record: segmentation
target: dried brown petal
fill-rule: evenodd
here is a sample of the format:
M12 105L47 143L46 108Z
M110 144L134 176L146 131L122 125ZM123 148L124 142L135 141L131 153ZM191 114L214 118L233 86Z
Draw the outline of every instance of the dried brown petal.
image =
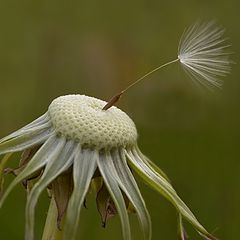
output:
M89 190L90 192L94 192L98 193L100 189L101 189L103 184L103 180L102 177L94 177L91 181L90 187Z
M61 229L61 222L64 215L66 211L70 197L72 193L73 189L73 184L72 173L71 171L64 174L62 174L58 177L52 182L52 192L54 196L54 200L55 199L58 211L57 224L59 229Z
M19 162L19 166L16 168L5 168L3 172L5 173L3 174L10 174L10 173L16 176L24 169L26 165L31 159L40 147L41 146L36 146L31 148L30 148L22 152L21 157ZM36 175L35 173L34 176ZM32 178L31 176L30 179Z
M39 149L42 146L35 146L33 147L28 149L24 151L23 152L21 156L20 162L19 163L19 167L25 166L31 159L34 155Z
M22 181L23 186L27 189L31 188L32 184L29 185L29 183L33 181L34 180L35 180L40 177L41 177L43 173L43 169L42 169L38 171L33 174L26 179Z
M113 201L112 200L110 195L105 185L103 184L101 188L98 192L96 200L97 204L97 208L100 214L103 228L104 227L106 227L107 220L117 214L117 210Z

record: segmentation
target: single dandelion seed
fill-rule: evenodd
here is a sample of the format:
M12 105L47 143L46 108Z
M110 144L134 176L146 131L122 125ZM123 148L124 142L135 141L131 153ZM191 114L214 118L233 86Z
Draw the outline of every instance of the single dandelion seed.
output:
M221 87L223 83L221 76L226 76L231 70L230 64L232 63L229 59L230 52L225 49L231 46L226 44L226 38L223 37L225 31L223 28L216 26L215 21L209 22L197 23L186 29L183 34L180 40L178 48L178 54L177 58L162 65L154 69L138 79L123 90L119 93L113 96L109 101L104 107L103 110L106 110L115 104L126 91L150 75L163 68L173 63L180 62L183 67L185 71L193 80L210 89L214 87L222 88Z
M57 239L57 234L67 240L75 239L82 207L91 189L96 191L97 207L101 217L102 225L105 226L108 219L118 213L121 222L123 239L130 240L131 236L128 213L133 212L137 214L143 233L143 239L151 240L151 220L144 200L141 194L132 172L136 172L144 181L148 185L161 194L174 205L179 214L179 232L182 239L186 236L183 227L182 218L188 221L206 239L214 239L198 221L190 210L177 194L164 173L139 150L137 143L137 132L134 122L120 109L113 107L107 111L102 110L106 102L95 98L82 95L67 95L55 99L50 105L47 112L36 120L19 130L0 140L0 155L5 155L2 165L5 165L14 152L23 152L18 168L5 171L14 173L16 177L3 194L0 200L0 208L10 192L18 183L23 182L28 191L26 207L26 221L25 240L34 240L34 224L35 208L40 194L47 188L51 198L51 202L42 240L51 239Z

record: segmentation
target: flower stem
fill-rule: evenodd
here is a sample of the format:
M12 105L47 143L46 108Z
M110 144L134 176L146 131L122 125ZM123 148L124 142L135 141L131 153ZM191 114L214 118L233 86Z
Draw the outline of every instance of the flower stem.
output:
M63 231L60 231L57 226L57 219L58 213L55 201L53 196L52 195L47 216L43 233L42 240L62 240Z

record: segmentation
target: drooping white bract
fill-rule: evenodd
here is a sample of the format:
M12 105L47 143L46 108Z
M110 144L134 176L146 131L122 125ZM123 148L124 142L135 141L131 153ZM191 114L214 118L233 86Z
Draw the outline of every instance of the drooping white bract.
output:
M220 77L225 75L230 72L231 66L230 68L229 52L225 50L231 45L226 45L226 38L223 37L225 30L222 28L215 25L214 21L204 23L197 23L185 30L181 38L178 49L178 58L184 68L191 78L197 80L201 84L207 87L216 87L220 88L222 85L222 81Z
M143 232L143 239L151 240L151 220L143 198L137 185L132 171L136 172L146 183L165 197L175 206L180 216L190 222L197 231L207 239L214 239L199 222L174 189L163 172L141 152L137 145L137 132L134 122L122 111L116 107L112 107L106 111L102 110L106 102L95 98L82 95L68 95L59 97L52 102L46 113L36 120L19 130L0 140L0 155L5 155L0 165L0 187L2 178L2 168L13 152L23 152L23 156L20 162L20 166L13 171L17 175L0 199L0 208L8 195L17 184L25 180L30 182L35 175L35 181L31 182L31 187L29 188L26 206L26 227L25 240L34 240L34 219L36 205L40 195L46 187L50 191L58 209L58 217L55 222L61 222L62 216L66 215L63 228L63 240L75 240L82 206L93 181L99 183L96 189L98 209L104 223L110 215L118 213L121 223L124 240L131 240L130 224L128 216L129 209L133 208L137 215ZM183 232L182 224L180 221L180 232Z

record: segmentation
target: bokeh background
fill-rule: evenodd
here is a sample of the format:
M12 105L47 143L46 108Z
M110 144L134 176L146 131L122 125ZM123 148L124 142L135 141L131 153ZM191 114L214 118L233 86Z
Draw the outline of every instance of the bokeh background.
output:
M200 19L207 20L216 19L218 23L226 28L226 34L232 43L233 59L236 63L233 67L232 73L226 78L223 90L214 94L210 94L195 87L176 63L150 77L127 93L117 105L134 119L139 131L139 144L144 153L148 156L166 172L180 195L207 229L221 239L231 240L240 238L239 228L240 224L240 106L239 56L240 50L239 10L240 5L238 0L223 0L201 1L195 0L177 1L141 0L121 1L97 0L79 1L35 1L1 0L0 8L0 137L4 136L36 118L46 111L49 104L55 97L66 94L77 93L93 96L106 100L135 79L157 66L175 58L179 39L185 27ZM153 239L176 240L177 217L175 209L163 198L139 181L143 194L152 217L153 229ZM24 210L26 197L24 188L20 185L11 194L0 212L0 239L14 240L23 239L24 233ZM121 239L121 231L118 217L113 218L108 224L106 229L102 228L95 204L94 195L88 200L88 209L82 211L79 235L79 239ZM40 239L49 199L44 193L39 202L36 215L36 239ZM136 217L132 214L131 219L133 239L141 239L141 235ZM190 239L200 239L186 222ZM18 154L11 164L16 167ZM8 176L6 184L14 177Z

